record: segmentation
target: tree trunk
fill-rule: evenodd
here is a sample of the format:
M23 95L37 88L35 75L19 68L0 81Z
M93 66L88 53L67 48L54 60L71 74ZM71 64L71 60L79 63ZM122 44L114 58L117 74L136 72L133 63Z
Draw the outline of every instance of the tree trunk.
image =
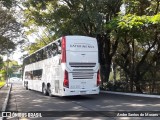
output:
M139 93L143 93L141 87L140 88L140 83L138 81L136 84L135 82L136 88L136 92Z
M102 35L98 34L97 37L98 46L99 54L100 71L101 73L101 84L103 88L104 83L107 83L109 79L110 73L111 64L110 49L110 40L109 35L101 34Z
M125 72L125 76L126 80L125 78L126 82L125 80L126 84L125 91L128 92L129 90L129 86L128 82L129 84L129 79L127 74Z
M151 87L152 85L151 89L151 93L154 93L155 83L154 77L152 80L152 84Z
M117 65L113 63L113 80L115 84L117 73L117 69L116 71Z
M101 85L102 87L108 82L110 74L110 64L106 64L104 65L100 65L101 81Z
M134 76L135 79L134 80L136 88L136 92L139 93L143 93L141 88L140 81L141 80L140 73L136 73L135 78Z
M133 92L133 79L130 79L130 92Z

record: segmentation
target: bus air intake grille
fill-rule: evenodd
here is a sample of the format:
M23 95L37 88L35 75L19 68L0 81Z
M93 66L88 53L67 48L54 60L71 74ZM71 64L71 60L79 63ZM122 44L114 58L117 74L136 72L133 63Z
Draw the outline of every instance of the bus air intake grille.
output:
M73 80L74 79L93 79L94 73L84 72L76 72L72 73Z
M96 63L81 63L75 62L71 62L68 64L72 67L95 67L96 65Z
M88 72L93 72L95 70L91 69L73 69L74 72L85 72L83 71Z

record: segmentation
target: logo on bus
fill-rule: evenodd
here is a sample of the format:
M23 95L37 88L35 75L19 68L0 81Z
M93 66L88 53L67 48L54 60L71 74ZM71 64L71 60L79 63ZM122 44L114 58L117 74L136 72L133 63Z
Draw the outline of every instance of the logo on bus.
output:
M70 45L70 47L79 48L94 48L94 46L89 44L83 43L75 43L72 45Z

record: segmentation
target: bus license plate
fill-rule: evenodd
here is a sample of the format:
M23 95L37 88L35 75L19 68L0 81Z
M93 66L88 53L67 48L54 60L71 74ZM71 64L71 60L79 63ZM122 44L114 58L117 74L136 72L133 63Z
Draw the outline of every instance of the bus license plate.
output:
M80 94L86 94L86 91L80 91Z

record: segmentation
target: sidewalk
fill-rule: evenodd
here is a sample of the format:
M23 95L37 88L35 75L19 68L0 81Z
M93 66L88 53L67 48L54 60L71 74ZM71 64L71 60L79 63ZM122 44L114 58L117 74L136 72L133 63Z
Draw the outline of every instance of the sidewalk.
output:
M0 89L0 112L1 110L0 115L0 120L1 120L1 112L6 110L6 108L8 100L11 87L11 84L9 84L7 88L7 85L5 85L1 88Z
M124 95L134 96L141 97L155 98L160 98L160 95L156 95L144 94L128 93L122 92L106 91L101 90L101 93L107 93L111 94Z

